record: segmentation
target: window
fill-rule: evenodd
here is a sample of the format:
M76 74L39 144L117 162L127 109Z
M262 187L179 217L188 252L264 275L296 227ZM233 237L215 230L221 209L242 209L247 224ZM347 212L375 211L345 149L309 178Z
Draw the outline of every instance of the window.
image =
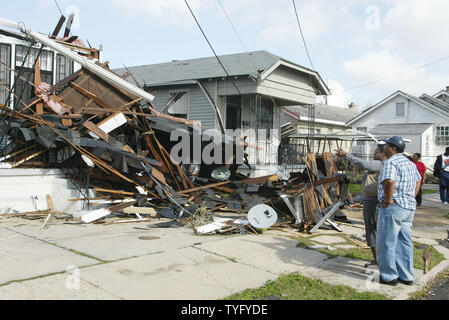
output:
M228 96L226 99L226 129L240 129L242 124L242 98L239 96Z
M4 87L10 87L10 83L11 71L7 68L11 66L11 47L8 45L0 44L0 61L5 64L0 64L0 103L5 105L8 95L8 89Z
M172 92L171 91L169 100L167 104L168 111L170 115L187 119L188 112L189 108L189 95L187 91L183 91L181 92Z
M397 102L395 106L395 115L398 117L404 117L405 115L405 102Z
M67 58L66 57L59 54L57 54L56 57L56 83L57 83L64 79L73 73L73 69L74 69L72 60Z
M435 144L438 146L445 146L449 145L449 126L437 126L436 129Z
M273 102L269 100L263 99L261 99L260 104L259 114L256 117L258 121L257 125L257 129L266 129L266 138L269 140L271 137L271 130L269 129L273 129L274 122L273 118L274 114L274 109ZM258 136L258 131L257 134Z
M35 95L34 92L34 88L25 79L29 79L30 82L34 82L34 65L40 49L32 48L26 59L29 47L18 45L17 44L16 49L15 71L16 69L15 82L16 80L15 94L20 97L24 103L29 104ZM41 51L40 58L41 81L53 85L53 61L54 53L46 50ZM21 109L24 107L20 103L16 105ZM21 73L21 78L17 77L18 73Z

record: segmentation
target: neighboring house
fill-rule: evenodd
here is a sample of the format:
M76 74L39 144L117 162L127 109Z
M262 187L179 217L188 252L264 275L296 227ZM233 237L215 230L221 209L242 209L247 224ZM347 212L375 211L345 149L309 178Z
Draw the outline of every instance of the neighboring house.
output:
M40 49L40 44L35 44L29 52L30 41L18 33L4 30L0 28L0 104L6 104L9 90L4 87L14 88L14 94L21 97L22 102L29 103L34 96L34 88L24 79L29 79L30 82L34 83L34 75L35 71L33 67ZM41 81L53 85L62 80L81 68L82 67L71 60L49 48L44 48L40 55L40 73ZM81 46L66 42L61 39L55 39L58 43L62 44L88 58L100 59L100 51L96 49L81 47ZM15 96L10 96L10 105L14 105ZM23 108L20 104L16 104L19 108ZM16 77L19 72L22 77ZM79 45L78 38L74 37Z
M309 135L309 130L313 130L314 135L322 137L327 135L331 136L340 135L353 135L350 128L345 123L360 113L352 103L349 108L345 108L320 104L315 104L314 122L313 120L313 112L306 106L287 106L283 107L283 113L281 119L282 126L292 125L294 129L288 136L283 137L283 144L287 144L296 151L299 157L308 152L306 139L302 138L302 135ZM318 139L313 142L312 152L321 153L324 149L327 153L329 150L329 143L333 149L337 149L337 142L326 139L326 147L324 147L324 140L320 143ZM339 146L347 151L351 149L351 140L339 142Z
M356 130L370 133L379 138L384 138L396 135L401 136L411 141L406 144L405 152L410 155L416 152L421 153L423 162L429 167L432 167L436 156L444 152L445 148L449 145L449 91L442 91L432 96L424 94L419 97L414 96L401 91L398 91L363 112L346 123L349 126ZM366 157L371 157L374 149L375 143L369 143L361 142L353 151L359 155Z
M140 66L114 70L119 74L123 74L129 70L139 84L156 96L153 102L156 109L173 115L191 120L200 120L204 128L221 130L223 125L223 129L280 129L281 107L292 105L305 105L314 104L317 96L326 96L331 93L318 73L265 51L243 53L220 56L220 60L227 72L225 72L216 57L203 58ZM260 165L277 164L277 151L280 141L277 133L270 133L266 139L259 137L257 143L263 146L263 150L250 149L250 163ZM255 140L249 142L255 145Z

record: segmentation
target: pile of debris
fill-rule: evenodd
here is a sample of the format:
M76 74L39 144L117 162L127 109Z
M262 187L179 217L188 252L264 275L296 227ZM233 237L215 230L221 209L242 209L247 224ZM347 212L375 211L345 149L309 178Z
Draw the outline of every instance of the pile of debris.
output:
M39 58L35 64L35 74L34 83L19 74L15 75L28 82L34 87L35 97L31 103L26 103L8 87L16 102L14 108L0 104L0 141L4 143L0 151L0 163L2 167L19 168L59 168L78 189L82 197L69 201L83 201L89 207L89 203L98 200L104 200L114 204L110 207L72 213L69 219L81 219L83 223L99 222L114 213L133 214L138 218L115 222L149 221L144 216L169 218L178 223L190 224L198 234L238 232L250 231L283 225L313 232L326 222L338 230L332 219L336 214L345 219L337 210L350 200L347 179L338 173L332 154L326 153L316 159L312 152L303 159L307 166L302 173L291 174L289 180L281 180L277 174L251 179L237 171L239 161L234 154L233 159L223 159L226 165L195 165L178 163L171 158L171 149L177 143L170 140L171 133L175 130L180 130L191 136L197 131L203 131L200 123L160 113L151 104L151 96L140 88L129 83L122 85L121 78L110 70L107 64L85 62L82 69L51 87L40 80ZM0 215L28 217L32 214L45 218L43 228L47 228L56 215L68 216L56 211L48 196L49 212L19 213ZM223 137L221 147L231 144L234 151L239 147L250 147L237 138ZM223 217L223 214L237 215L237 218ZM213 140L212 136L210 141L202 142L201 149ZM52 44L49 37L43 44ZM61 53L73 58L61 48Z

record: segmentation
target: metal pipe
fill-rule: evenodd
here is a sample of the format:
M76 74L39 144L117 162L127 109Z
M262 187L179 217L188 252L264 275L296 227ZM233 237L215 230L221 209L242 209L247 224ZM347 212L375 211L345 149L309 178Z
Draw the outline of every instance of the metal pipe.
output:
M18 30L44 45L73 60L100 77L106 81L115 85L151 103L154 99L154 96L128 82L112 72L108 71L89 60L81 56L46 36L32 30L33 29L27 28L21 24L0 18L0 25L12 29Z

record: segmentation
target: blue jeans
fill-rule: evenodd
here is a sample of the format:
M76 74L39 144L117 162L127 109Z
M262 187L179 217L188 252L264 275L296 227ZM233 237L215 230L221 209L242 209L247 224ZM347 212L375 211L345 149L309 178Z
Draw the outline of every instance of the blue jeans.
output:
M378 215L377 236L377 242L376 247L379 270L381 278L386 281L392 281L398 278L407 281L413 281L414 277L413 260L413 246L411 229L414 216L415 210L405 209L394 203L389 208L381 208Z
M442 202L449 202L449 172L443 171L442 171L440 175L439 182L440 198Z

